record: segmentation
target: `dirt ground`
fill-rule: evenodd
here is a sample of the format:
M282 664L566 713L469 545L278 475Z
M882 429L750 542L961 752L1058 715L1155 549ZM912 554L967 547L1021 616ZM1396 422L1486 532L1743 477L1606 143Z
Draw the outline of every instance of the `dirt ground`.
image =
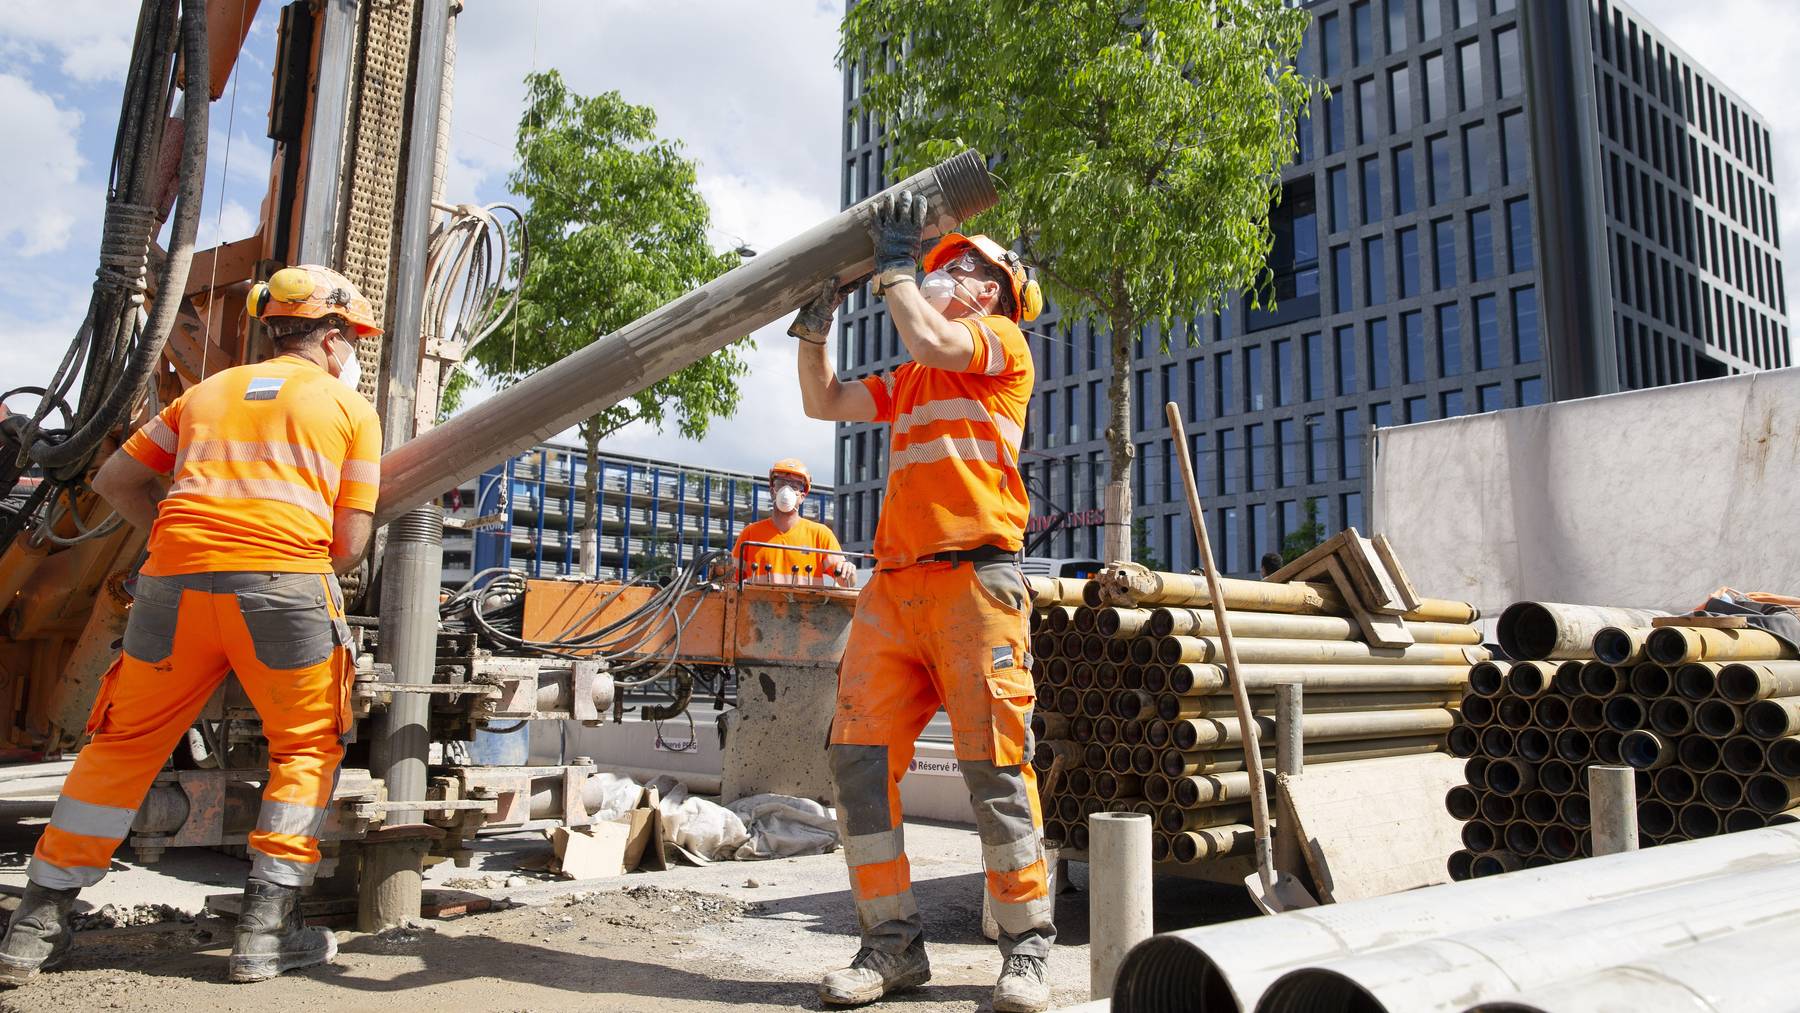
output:
M762 863L732 863L584 882L554 881L517 866L543 845L540 839L492 839L476 870L439 866L429 879L492 897L497 909L377 935L340 931L337 963L249 986L222 982L233 925L203 913L195 898L241 882L243 863L210 853L192 852L178 874L117 864L83 919L96 927L80 932L69 966L0 996L0 1011L136 1010L154 1013L201 1010L480 1011L538 1010L628 1011L821 1009L814 987L821 972L844 963L856 950L856 924L840 854ZM981 937L979 847L970 828L909 823L907 835L935 975L929 986L870 1008L924 1013L985 1011L999 960L993 945ZM1087 894L1077 888L1058 900L1059 941L1050 964L1057 1006L1087 1000ZM1168 879L1158 883L1159 930L1251 914L1242 891ZM0 838L0 885L16 890L24 856L11 839ZM1085 881L1085 867L1075 864L1070 879L1077 887Z

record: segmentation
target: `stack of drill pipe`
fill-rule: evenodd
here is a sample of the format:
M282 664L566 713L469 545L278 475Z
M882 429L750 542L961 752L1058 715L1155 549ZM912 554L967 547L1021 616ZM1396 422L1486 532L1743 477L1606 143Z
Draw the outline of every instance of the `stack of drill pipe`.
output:
M1544 617L1582 607L1521 603L1522 626L1501 621L1501 646L1505 651L1552 655L1528 661L1479 663L1471 671L1460 724L1449 736L1450 752L1466 758L1466 784L1447 793L1446 808L1463 823L1463 847L1449 858L1449 872L1457 880L1591 855L1585 768L1592 764L1624 764L1636 769L1638 845L1649 846L1800 821L1800 656L1787 644L1762 630L1649 625L1652 614L1622 615L1632 610L1593 610L1581 621L1543 628ZM1568 641L1584 621L1592 631L1588 647L1577 654ZM1591 625L1608 611L1628 625Z
M1086 852L1086 816L1097 811L1142 811L1154 820L1153 860L1178 867L1252 853L1248 782L1240 729L1221 656L1217 626L1203 578L1149 572L1150 584L1122 591L1097 581L1032 577L1031 651L1037 691L1034 764L1040 777L1047 836L1074 852ZM1243 679L1260 726L1264 764L1274 769L1276 686L1295 681L1304 687L1303 751L1308 765L1438 751L1454 726L1471 663L1485 660L1473 606L1428 599L1402 619L1417 643L1401 650L1371 647L1335 588L1321 584L1282 584L1226 579L1221 582Z

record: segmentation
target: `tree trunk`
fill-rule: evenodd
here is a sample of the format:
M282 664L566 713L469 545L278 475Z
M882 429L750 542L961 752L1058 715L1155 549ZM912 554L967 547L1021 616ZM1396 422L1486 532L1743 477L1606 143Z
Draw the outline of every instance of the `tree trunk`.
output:
M597 578L599 574L598 530L599 520L597 499L598 487L598 453L599 431L598 419L592 419L582 427L586 445L585 469L583 496L583 522L580 534L580 547L579 562L582 570L587 576Z
M1131 354L1136 336L1134 323L1126 313L1116 313L1110 318L1112 364L1109 393L1110 409L1107 433L1110 474L1105 493L1105 512L1103 550L1103 561L1127 561L1131 560L1132 508L1131 482L1135 452L1131 422Z

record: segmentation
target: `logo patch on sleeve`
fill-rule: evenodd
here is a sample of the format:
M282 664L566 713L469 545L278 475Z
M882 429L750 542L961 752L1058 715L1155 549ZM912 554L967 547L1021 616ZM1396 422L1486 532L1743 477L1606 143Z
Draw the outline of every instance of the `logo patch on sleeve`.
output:
M992 648L992 669L997 670L1012 668L1016 664L1012 646L1001 646Z
M252 377L249 382L244 398L246 400L272 400L276 398L279 391L285 382L285 378L277 377Z

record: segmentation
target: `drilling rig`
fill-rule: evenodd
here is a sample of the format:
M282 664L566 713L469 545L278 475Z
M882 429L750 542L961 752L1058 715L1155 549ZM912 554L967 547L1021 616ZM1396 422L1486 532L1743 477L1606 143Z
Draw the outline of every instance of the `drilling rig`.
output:
M332 810L320 834L326 864L314 890L356 902L360 926L379 929L419 914L423 863L466 858L478 829L590 823L592 761L497 767L445 762L441 744L469 740L482 728L536 721L608 722L624 694L653 684L667 690L656 716L673 717L688 705L696 673L735 671L743 692L722 755L725 799L766 791L828 798L822 747L855 590L719 580L705 556L654 581L536 580L509 573L461 590L440 587L444 491L799 307L825 278L858 276L870 268L865 201L434 427L441 386L471 346L505 315L504 277L529 270L523 230L500 226L508 208L454 204L443 195L457 0L297 0L265 12L257 1L144 0L128 77L93 303L63 369L46 384L4 392L0 421L0 744L14 760L77 750L90 706L119 648L147 535L119 521L86 482L131 431L211 372L271 354L262 326L243 312L245 290L287 264L320 263L345 273L371 300L386 329L360 388L380 414L386 443L375 550L345 585L358 660L350 695L356 717ZM227 678L147 795L128 842L144 862L173 847L241 847L253 826L268 759L253 707ZM204 250L193 249L205 181L208 107L223 95L255 17L278 18L268 134L274 146L255 234ZM896 185L926 194L937 214L926 233L939 235L997 201L982 157L968 151Z

